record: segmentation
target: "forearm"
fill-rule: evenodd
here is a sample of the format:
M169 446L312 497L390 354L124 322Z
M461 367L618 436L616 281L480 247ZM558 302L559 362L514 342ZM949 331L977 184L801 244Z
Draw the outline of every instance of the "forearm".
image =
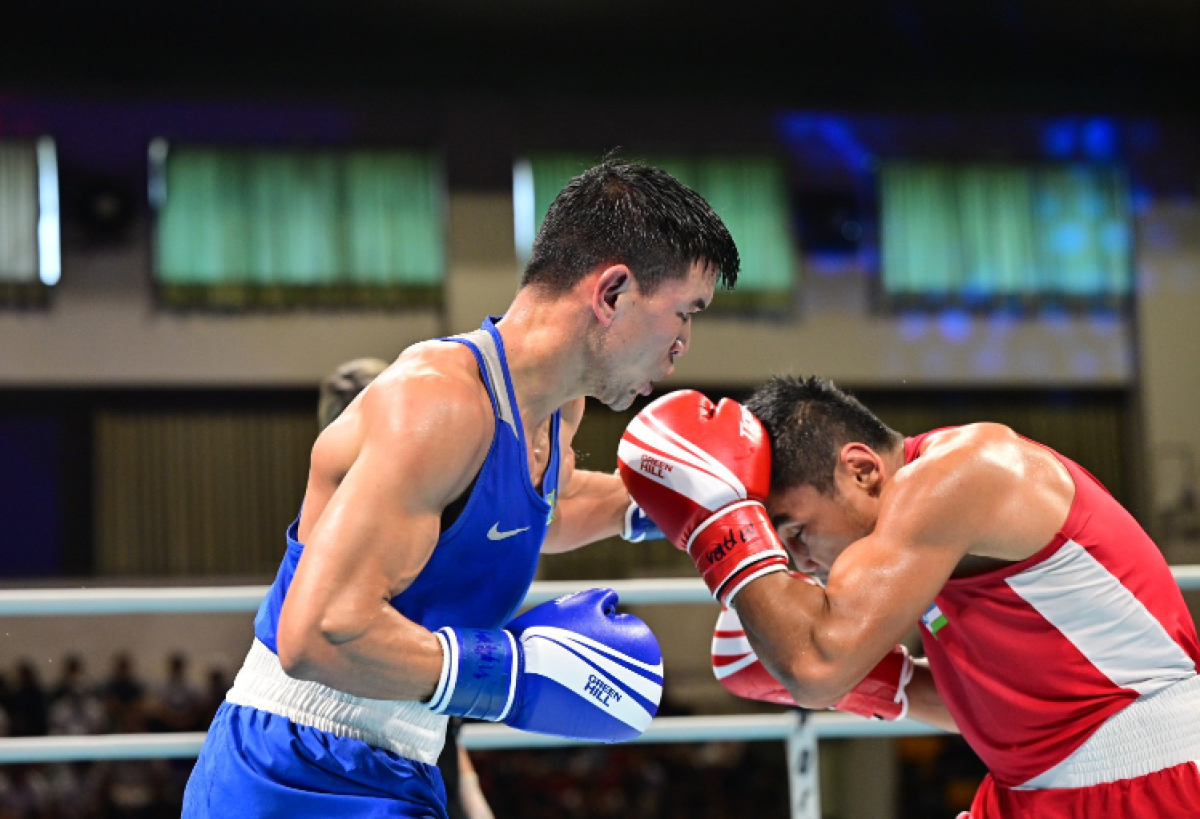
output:
M823 590L805 581L780 572L751 582L738 596L735 607L751 646L773 678L781 682L798 704L810 708L828 708L853 684L842 686L830 677L837 667L837 657L826 657L818 642L816 624L824 603Z
M773 677L781 682L799 705L811 708L832 707L858 685L893 648L899 639L888 639L886 634L863 630L855 613L840 606L821 587L804 577L777 573L751 582L737 597L736 608L751 645Z
M441 644L432 633L402 616L386 602L351 626L337 626L329 617L306 628L285 616L281 617L278 638L279 657L286 673L298 679L314 681L357 697L391 700L427 701L435 690L442 670L443 654Z
M569 551L602 539L620 535L624 524L624 516L630 502L628 493L618 475L576 469L572 474L569 485L560 493L554 514L554 518L543 547L543 553L553 553Z
M909 703L908 717L940 729L953 733L959 733L959 729L936 688L927 660L917 658L914 662L914 674L906 690Z

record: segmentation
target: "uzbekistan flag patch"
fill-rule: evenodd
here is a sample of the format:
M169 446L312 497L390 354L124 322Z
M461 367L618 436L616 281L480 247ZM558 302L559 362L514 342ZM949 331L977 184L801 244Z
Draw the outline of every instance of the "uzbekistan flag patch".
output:
M947 624L947 618L934 602L921 618L922 622L932 635L936 638L937 632Z

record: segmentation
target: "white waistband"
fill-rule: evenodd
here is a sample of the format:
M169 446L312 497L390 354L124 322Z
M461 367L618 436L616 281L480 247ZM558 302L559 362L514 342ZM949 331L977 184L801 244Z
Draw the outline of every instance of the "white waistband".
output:
M1134 702L1110 718L1082 745L1059 764L1014 789L1023 790L1085 787L1143 776L1188 762L1200 762L1200 676L1194 676Z
M285 673L276 655L256 638L225 699L234 704L252 707L284 717L296 723L344 737L352 738L420 762L434 764L442 751L448 717L431 712L423 703L360 698L315 682L296 680Z

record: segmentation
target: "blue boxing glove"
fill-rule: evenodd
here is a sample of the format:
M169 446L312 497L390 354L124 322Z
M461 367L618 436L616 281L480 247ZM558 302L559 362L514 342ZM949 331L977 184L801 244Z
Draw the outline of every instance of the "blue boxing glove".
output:
M503 630L441 628L434 633L443 646L444 658L440 680L428 707L437 713L500 722L525 731L584 740L619 743L642 735L657 711L663 684L663 667L660 646L647 624L632 615L616 613L617 593L610 589L594 589L569 595L538 605L511 621Z
M623 530L620 536L625 540L631 542L641 542L647 540L662 539L666 537L663 532L637 503L632 499L625 513Z

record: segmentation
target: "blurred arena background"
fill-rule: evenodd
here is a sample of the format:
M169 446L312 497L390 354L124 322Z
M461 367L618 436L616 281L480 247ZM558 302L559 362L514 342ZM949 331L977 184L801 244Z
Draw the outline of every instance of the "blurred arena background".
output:
M284 3L270 0L96 3L18 0L0 6L0 585L7 588L269 583L302 495L320 378L347 358L395 355L413 341L468 330L507 305L540 214L565 180L610 151L666 167L707 197L730 225L744 257L743 283L704 316L669 388L739 396L773 373L821 373L850 388L904 433L967 420L1000 420L1082 462L1131 508L1174 564L1200 563L1197 460L1200 456L1200 5L1182 0L1102 2L855 0L823 5L632 0ZM224 614L5 619L0 650L2 728L11 735L202 728L250 640L250 616ZM767 742L479 753L476 764L497 817L787 816L783 750ZM944 736L823 742L821 788L826 819L936 819L962 810L983 770L963 744ZM0 767L0 818L172 816L188 765L181 762ZM715 605L643 609L666 647L670 714L769 711L731 698L711 678L708 655ZM543 560L541 580L691 576L690 562L667 545L614 542ZM626 415L593 406L577 440L583 466L611 470ZM730 804L730 780L751 795Z

